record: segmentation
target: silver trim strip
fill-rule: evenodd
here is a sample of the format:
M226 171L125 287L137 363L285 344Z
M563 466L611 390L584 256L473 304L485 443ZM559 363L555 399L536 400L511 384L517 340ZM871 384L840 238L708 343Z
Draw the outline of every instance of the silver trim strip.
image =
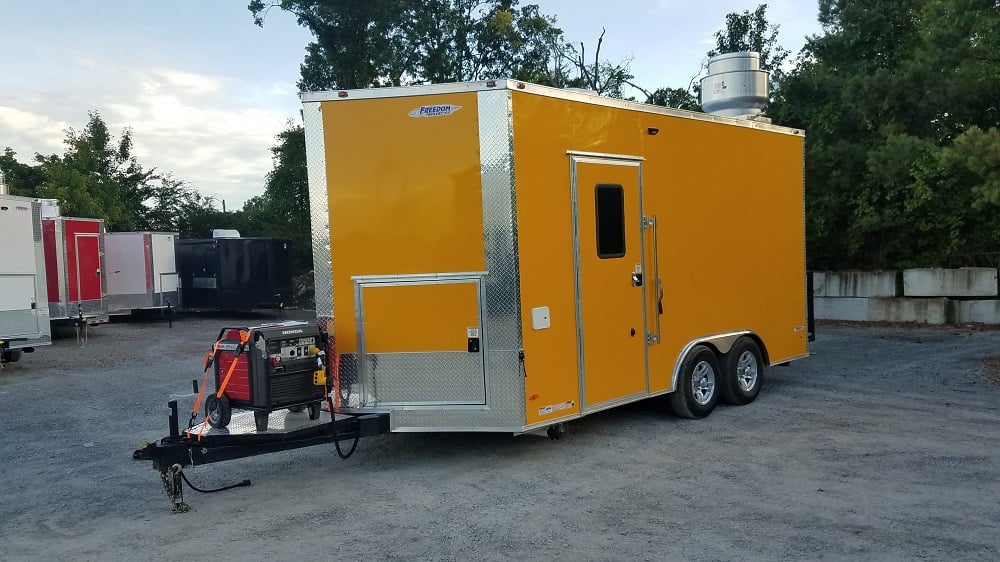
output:
M522 433L526 433L557 424L582 418L583 414L578 413L566 416L529 425L522 428Z
M641 392L630 395L603 402L590 407L583 410L582 415L587 415L637 401L647 398L650 396L648 392Z
M579 161L587 161L587 159L594 159L603 163L608 159L629 161L630 162L641 162L645 160L646 157L630 155L624 155L609 153L588 152L569 150L565 154L578 157Z
M449 281L468 281L474 279L480 279L489 275L489 271L483 271L479 272L465 272L443 273L415 274L362 275L352 276L351 279L357 283L366 284L385 284L400 283L413 284L422 281L430 282Z
M662 394L673 392L676 388L679 375L680 367L686 357L693 347L700 344L707 343L712 343L714 347L719 348L720 353L727 353L735 340L742 336L749 334L755 334L749 330L736 331L704 336L692 340L684 346L676 359L672 374L671 384L668 390L656 393Z

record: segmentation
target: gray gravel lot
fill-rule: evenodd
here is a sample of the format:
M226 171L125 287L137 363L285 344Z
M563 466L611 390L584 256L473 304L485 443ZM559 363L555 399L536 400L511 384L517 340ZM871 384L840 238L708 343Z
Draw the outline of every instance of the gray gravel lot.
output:
M700 422L677 419L661 398L609 411L570 424L564 440L485 434L396 434L363 440L352 458L342 462L330 447L309 448L189 469L194 484L210 487L252 478L253 486L206 496L185 491L192 512L171 515L156 472L147 463L130 460L134 446L166 435L165 403L169 394L186 392L220 326L231 320L218 316L180 317L172 330L155 321L116 323L93 329L86 348L68 336L0 372L0 560L170 560L193 559L288 560L298 556L376 560L499 560L521 558L567 560L678 560L875 559L1000 560L1000 447L998 441L1000 385L982 365L985 357L1000 354L1000 332L952 328L822 326L811 358L769 372L760 399L746 407L722 407Z

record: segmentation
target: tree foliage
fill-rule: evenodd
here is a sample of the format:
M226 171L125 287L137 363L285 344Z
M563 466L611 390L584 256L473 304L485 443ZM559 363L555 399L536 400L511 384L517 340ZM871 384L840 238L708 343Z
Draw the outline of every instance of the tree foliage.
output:
M746 10L727 14L724 28L715 33L716 47L708 52L708 58L725 53L750 51L759 53L761 69L770 71L772 90L779 86L783 73L783 66L790 55L790 51L782 46L778 41L780 26L772 23L767 18L767 4L761 4L752 12Z
M1000 201L996 170L1000 167L1000 108L996 92L1000 87L1000 13L994 0L821 0L819 12L824 34L808 39L797 68L784 79L770 114L780 123L807 130L806 177L809 254L812 267L901 267L915 265L964 265L995 262L1000 242L1000 230L993 219Z
M303 126L290 123L276 137L277 143L271 149L274 166L265 179L264 193L247 201L243 208L248 234L283 238L290 241L290 259L295 272L307 271L312 266L310 210L305 150L305 136Z
M269 9L278 8L293 14L301 25L310 30L315 40L307 46L298 87L305 90L320 90L450 82L507 77L545 83L553 81L554 61L562 36L553 18L541 14L537 5L519 6L519 0L301 0L284 0L268 3L263 0L252 0L248 6L256 24L262 26Z

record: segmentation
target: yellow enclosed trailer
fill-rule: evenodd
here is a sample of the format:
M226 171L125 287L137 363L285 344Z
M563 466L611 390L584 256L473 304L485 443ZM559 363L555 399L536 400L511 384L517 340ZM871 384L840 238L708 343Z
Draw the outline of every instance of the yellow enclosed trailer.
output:
M765 367L807 356L803 186L803 132L754 121L698 114L506 80L303 94L315 266L317 314L339 356L336 372L339 399L345 411L389 412L392 431L530 431L652 396L670 394L674 410L686 418L707 416L720 398L739 405L755 399Z

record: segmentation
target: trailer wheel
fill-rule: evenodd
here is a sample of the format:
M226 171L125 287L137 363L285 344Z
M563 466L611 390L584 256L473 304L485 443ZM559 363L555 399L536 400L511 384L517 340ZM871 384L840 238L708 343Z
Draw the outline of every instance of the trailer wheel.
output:
M19 349L15 349L11 350L3 351L2 358L3 362L13 363L19 361L22 355L22 351Z
M254 417L256 429L259 432L263 432L267 431L269 419L270 411L254 411Z
M756 341L748 337L740 337L723 359L723 367L722 382L720 390L720 399L726 403L736 405L744 405L754 401L760 392L765 368L761 351Z
M317 402L316 403L312 403L308 405L309 420L318 420L320 416L321 410L321 403Z
M228 395L224 394L219 399L214 392L206 398L205 405L205 415L211 427L216 428L226 428L231 421L232 411Z
M671 406L678 416L691 419L700 419L710 414L717 404L719 396L719 376L720 370L718 360L713 350L703 345L697 345L686 356L681 366L677 387L670 397Z

